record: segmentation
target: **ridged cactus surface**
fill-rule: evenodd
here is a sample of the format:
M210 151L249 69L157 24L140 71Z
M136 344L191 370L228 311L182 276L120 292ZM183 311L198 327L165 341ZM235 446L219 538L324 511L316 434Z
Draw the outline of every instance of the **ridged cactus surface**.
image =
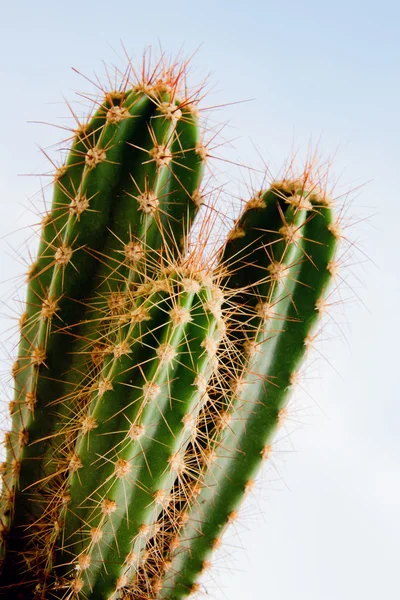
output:
M198 125L197 95L187 92L184 67L161 65L132 84L127 76L119 90L107 91L91 117L74 132L67 161L55 172L52 208L44 218L37 257L29 271L25 311L20 320L21 341L13 370L15 395L10 404L11 429L5 436L7 455L2 470L0 596L12 599L179 600L198 590L197 581L228 525L236 519L238 508L263 461L269 457L273 435L285 417L286 404L302 360L313 339L315 324L324 307L340 232L329 198L307 171L299 178L286 178L255 194L247 203L213 261L204 241L189 245L192 226L202 204L202 180L207 154ZM205 219L211 221L215 207L211 201Z

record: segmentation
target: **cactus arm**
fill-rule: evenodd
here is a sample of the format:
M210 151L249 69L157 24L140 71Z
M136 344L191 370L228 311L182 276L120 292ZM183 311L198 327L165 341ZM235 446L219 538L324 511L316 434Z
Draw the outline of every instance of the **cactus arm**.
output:
M257 308L261 298L276 295L277 287L267 268L272 262L277 263L281 260L282 266L291 264L298 249L295 244L288 244L282 231L283 227L293 234L300 229L307 212L291 205L287 200L291 195L291 189L279 190L270 189L249 201L241 217L236 223L229 236L220 260L222 273L221 284L227 297L226 303L232 316L231 322L224 317L224 322L228 324L228 339L223 340L219 360L218 376L213 378L217 383L216 387L209 386L209 399L201 411L197 425L193 430L196 434L186 453L188 471L182 481L178 481L174 491L175 499L160 518L160 543L153 541L150 545L150 559L144 564L131 584L136 593L152 593L160 583L159 572L168 553L165 543L178 526L179 516L186 510L182 498L190 497L186 505L190 505L191 484L194 490L198 489L198 472L199 465L212 459L214 451L213 443L223 414L228 410L232 401L230 396L232 382L246 367L246 345L259 328L261 320ZM154 582L150 582L145 570L154 571ZM163 531L164 525L169 529L167 533Z
M189 509L188 522L183 528L179 536L179 547L171 554L172 562L165 577L159 597L175 600L185 597L190 593L212 549L218 542L226 526L235 518L237 509L246 491L248 485L269 453L271 437L279 425L291 386L292 379L305 352L306 345L318 314L316 309L329 281L329 265L335 250L335 236L329 230L332 220L332 210L321 206L317 208L302 230L303 237L297 244L303 255L303 260L291 270L286 286L290 286L290 295L276 303L276 311L280 316L269 316L267 328L261 328L255 340L263 348L253 356L248 366L248 373L241 382L240 391L233 397L228 419L220 437L215 462L205 471L200 494L194 506ZM282 315L285 320L282 328Z

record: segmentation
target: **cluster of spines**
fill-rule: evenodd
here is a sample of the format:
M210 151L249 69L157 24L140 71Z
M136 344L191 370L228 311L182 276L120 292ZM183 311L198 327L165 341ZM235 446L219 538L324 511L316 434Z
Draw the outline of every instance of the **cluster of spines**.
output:
M336 270L336 247L342 233L333 213L331 200L304 175L304 179L275 182L268 191L256 194L247 204L232 230L220 258L221 285L228 300L223 307L227 334L217 353L219 368L210 381L208 391L209 400L204 406L195 425L196 434L186 452L186 478L175 485L173 499L162 515L157 533L148 545L147 562L138 573L126 597L177 600L199 590L198 577L210 566L210 553L220 545L222 535L227 526L236 520L241 501L254 484L254 478L262 462L270 457L272 449L271 440L275 431L285 420L287 399L295 382L300 362L313 339L315 324L319 314L323 314L329 281Z
M50 582L56 550L66 547L63 528L70 500L69 481L81 466L74 448L83 433L92 434L96 424L90 414L91 396L107 393L108 381L102 377L102 362L108 361L111 346L114 362L120 362L128 351L123 334L129 302L138 304L129 319L141 322L139 296L155 286L168 265L179 265L186 246L185 237L201 204L200 186L207 152L200 138L195 96L178 97L182 70L176 76L171 69L148 77L129 90L126 85L119 91L107 94L91 120L76 131L66 164L56 170L52 211L44 218L38 257L28 272L27 309L20 321L21 339L18 359L14 366L15 398L10 405L13 429L6 435L7 459L2 468L3 487L1 501L2 554L5 562L3 590L25 580L23 573L29 572L29 589L36 587L43 595Z

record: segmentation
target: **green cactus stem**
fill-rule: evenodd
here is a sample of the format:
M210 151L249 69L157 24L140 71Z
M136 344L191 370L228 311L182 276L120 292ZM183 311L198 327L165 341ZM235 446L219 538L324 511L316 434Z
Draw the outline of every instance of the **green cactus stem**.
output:
M115 325L115 313L122 308L121 301L139 286L156 280L162 269L180 259L188 232L201 203L199 188L204 168L205 151L201 143L194 97L177 96L183 71L175 75L171 70L152 85L139 85L108 94L90 121L76 132L67 161L56 173L51 211L44 220L37 260L29 271L26 311L21 319L21 339L18 358L14 366L15 398L11 404L12 426L6 437L7 457L4 465L1 504L3 574L0 582L1 592L31 597L32 590L45 594L51 575L56 549L59 545L60 513L65 511L68 483L73 466L74 446L89 404L88 389L101 374L94 359L99 347L115 341L122 333Z
M286 415L286 404L302 359L312 338L313 331L331 276L330 272L338 235L333 213L324 196L308 191L301 182L284 182L258 195L247 204L226 245L222 259L223 268L231 273L225 280L224 290L238 290L231 300L230 316L226 317L228 333L228 347L220 353L220 382L209 389L210 402L199 415L197 436L186 452L186 465L199 464L197 474L188 476L184 495L178 481L175 501L165 511L159 534L148 547L156 558L149 562L155 574L150 582L145 567L132 586L133 594L140 590L158 599L179 600L197 589L197 579L206 567L212 550L217 546L226 527L236 518L238 507L261 465L271 452L271 439ZM237 355L243 357L238 365Z

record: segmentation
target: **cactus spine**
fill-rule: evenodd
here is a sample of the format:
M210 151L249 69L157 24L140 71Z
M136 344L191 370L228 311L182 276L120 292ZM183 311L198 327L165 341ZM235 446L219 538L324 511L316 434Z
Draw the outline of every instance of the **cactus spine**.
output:
M315 320L323 309L339 232L329 200L309 174L275 183L249 200L220 250L216 266L209 266L201 242L189 253L188 236L202 202L201 185L207 153L199 132L196 95L189 95L182 83L186 71L180 67L160 67L131 86L128 77L119 90L108 92L90 120L75 131L66 163L56 171L52 209L44 219L37 259L29 271L26 310L20 321L21 339L14 370L15 396L10 405L13 426L5 439L7 455L2 471L2 491L0 508L2 569L0 595L9 598L114 600L118 599L179 600L196 590L197 580L227 525L235 518L238 506L263 460L268 457L273 434L285 415L285 406L300 363L312 339Z

